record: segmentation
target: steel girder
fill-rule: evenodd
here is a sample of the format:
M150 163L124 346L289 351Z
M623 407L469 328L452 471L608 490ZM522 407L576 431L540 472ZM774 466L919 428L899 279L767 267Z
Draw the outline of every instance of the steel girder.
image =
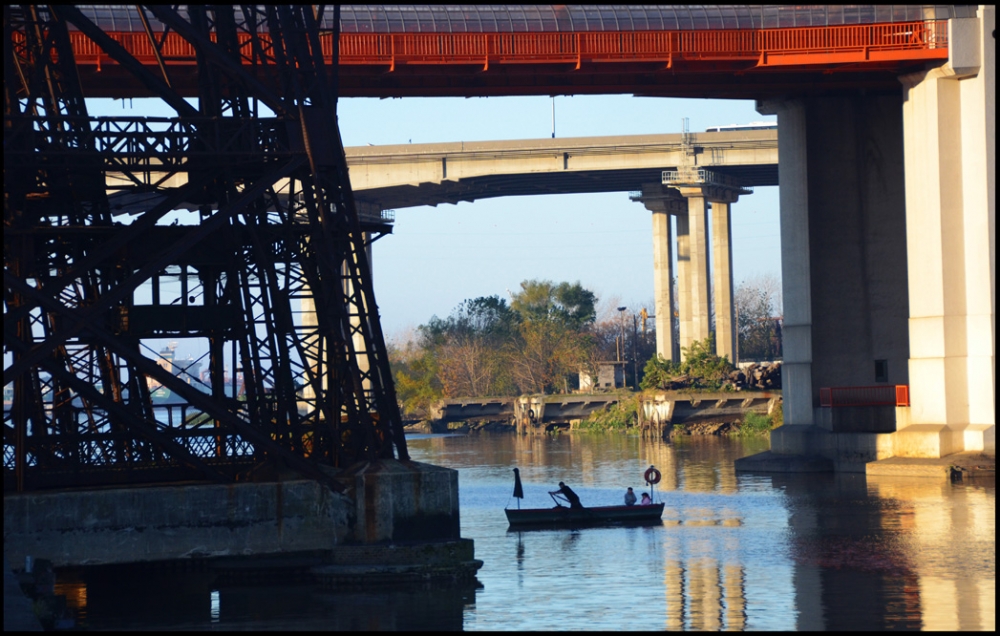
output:
M272 476L288 468L341 490L330 471L360 461L408 455L373 292L366 236L355 209L336 117L336 68L323 63L317 16L309 6L190 6L184 15L166 6L142 7L197 50L199 97L195 106L173 91L166 66L158 78L72 6L9 6L5 6L4 451L5 488L26 491L41 488L199 479L222 482ZM67 30L69 21L178 113L170 118L90 117L77 76ZM162 338L175 339L207 360L207 372L200 375L156 347ZM128 196L130 216L116 214L111 201ZM182 225L163 220L174 210L188 210Z

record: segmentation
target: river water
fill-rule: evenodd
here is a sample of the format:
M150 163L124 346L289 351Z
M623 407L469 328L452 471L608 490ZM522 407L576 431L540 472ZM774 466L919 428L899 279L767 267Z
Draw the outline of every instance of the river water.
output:
M867 478L863 475L781 475L735 474L734 459L766 449L766 441L708 437L679 438L670 443L621 434L572 433L557 436L475 435L415 435L408 439L412 459L459 470L462 536L475 540L476 557L485 562L479 573L480 589L431 589L344 593L312 585L267 582L251 585L162 590L140 595L133 586L112 585L113 593L87 599L86 584L64 580L59 583L87 627L115 629L449 629L513 631L554 630L995 630L995 481L957 482L924 478ZM653 497L666 503L662 526L509 532L502 508L514 505L512 467L519 467L525 491L522 507L552 507L548 492L564 480L588 506L619 504L627 487L647 491L641 474L652 464L663 473Z

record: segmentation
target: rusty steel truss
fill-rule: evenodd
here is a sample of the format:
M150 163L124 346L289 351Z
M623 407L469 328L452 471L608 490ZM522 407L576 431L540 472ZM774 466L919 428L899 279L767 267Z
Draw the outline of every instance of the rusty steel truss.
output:
M320 11L337 12L337 7L232 5L135 7L144 16L153 15L196 51L198 100L186 100L172 88L168 67L146 67L72 5L4 5L4 284L4 486L16 491L119 484L268 479L287 469L338 488L335 470L359 461L408 456L374 296L368 250L374 226L361 224L354 202L336 116L337 68L325 61L320 43ZM177 113L170 117L90 117L69 34L83 33L141 85ZM205 373L158 354L164 339L176 340L204 359ZM153 43L167 35L148 32Z

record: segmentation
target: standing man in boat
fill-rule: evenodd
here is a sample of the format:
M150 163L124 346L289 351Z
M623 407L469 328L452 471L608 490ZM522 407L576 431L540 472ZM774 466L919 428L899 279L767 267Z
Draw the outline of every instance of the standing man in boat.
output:
M572 509L579 509L583 508L578 495L569 487L564 484L564 482L559 482L560 487L558 490L549 492L550 495L561 494L568 500Z

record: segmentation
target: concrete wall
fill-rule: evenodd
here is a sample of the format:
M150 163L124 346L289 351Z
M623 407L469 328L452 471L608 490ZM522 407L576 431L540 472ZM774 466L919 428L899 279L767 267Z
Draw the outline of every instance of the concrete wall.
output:
M384 459L374 462L361 464L344 473L343 481L352 485L356 520L351 537L355 542L368 544L404 541L433 541L456 540L460 538L458 484L457 470L410 461L406 462Z
M269 556L298 553L329 553L343 544L384 544L413 541L435 542L459 540L458 473L454 470L416 462L380 461L359 464L337 477L349 490L344 496L314 481L302 480L273 483L135 488L4 496L4 554L15 563L23 563L25 555L51 560L54 566L115 564L226 556Z
M51 560L54 566L113 564L223 556L245 556L327 550L350 538L353 502L312 480L275 483L136 488L17 495L8 493L4 498L4 554L14 563L23 563L25 555Z

